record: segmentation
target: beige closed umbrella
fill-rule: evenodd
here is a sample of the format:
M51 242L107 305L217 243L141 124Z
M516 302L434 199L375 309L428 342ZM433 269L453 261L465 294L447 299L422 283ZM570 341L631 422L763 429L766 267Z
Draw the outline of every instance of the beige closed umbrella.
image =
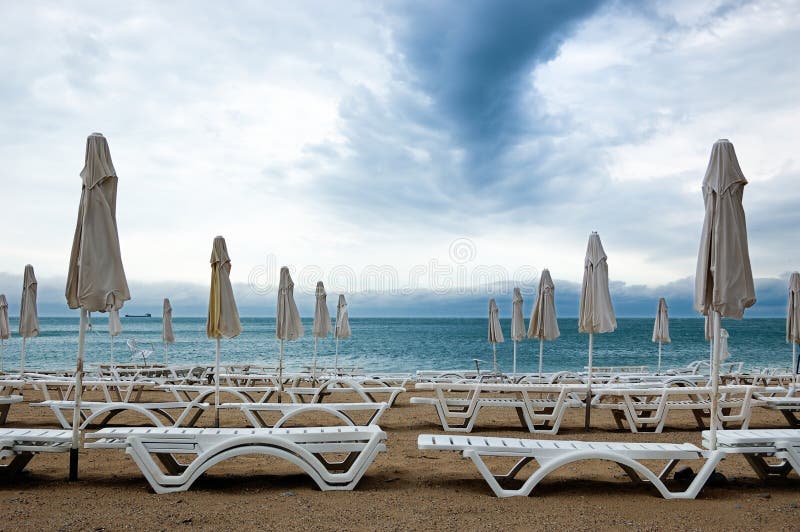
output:
M10 338L11 332L8 311L8 303L5 294L0 294L0 372L4 372L4 341Z
M78 450L80 446L80 417L86 328L90 312L119 311L130 296L122 261L116 218L116 203L118 180L111 158L106 138L101 133L92 133L86 140L85 166L81 172L82 188L77 221L69 263L65 295L69 308L80 309L80 318L77 361L76 366L75 407L73 411L73 439L70 454L70 480L77 480Z
M169 345L175 343L175 337L173 328L172 317L173 310L170 302L168 298L164 298L163 302L162 317L162 340L165 350L165 355L164 362L166 366L168 363L168 355Z
M37 307L37 298L38 284L34 272L33 265L27 264L24 269L22 296L20 309L19 328L19 333L22 339L22 343L20 361L20 374L23 374L25 370L26 339L38 336L39 332L39 323Z
M312 377L313 379L316 375L318 340L326 338L331 331L332 327L329 311L327 305L327 294L325 290L323 282L319 281L316 286L315 297L315 310L312 330L314 338L314 355L312 365Z
M300 315L293 294L294 284L288 268L284 266L280 271L280 277L278 291L276 318L276 337L280 340L279 359L279 371L278 375L279 387L279 391L283 391L283 354L285 341L294 341L302 337L304 333Z
M493 368L494 373L499 373L498 368L496 352L496 343L504 343L504 337L501 326L499 316L499 309L493 297L489 301L488 332L488 341L492 344L493 354Z
M665 298L660 298L658 304L653 331L652 342L658 342L658 372L661 372L662 360L662 343L670 343L668 309Z
M517 343L525 339L526 332L523 313L523 306L524 302L520 289L515 287L513 291L512 304L511 338L513 342L513 367L512 372L516 378L517 369Z
M797 352L797 346L800 341L800 273L795 272L790 275L789 283L786 324L786 339L792 346L792 370L795 375L799 373L798 369Z
M607 256L604 250L599 235L593 231L589 238L585 260L579 312L579 332L589 334L588 376L585 421L585 428L588 432L590 425L592 372L593 340L593 334L613 332L617 327L614 311L610 295L608 273Z
M744 187L747 183L739 165L732 142L722 138L713 145L710 160L702 185L705 213L699 249L695 285L695 310L706 316L710 316L713 333L713 352L711 368L712 396L710 431L710 447L716 450L716 433L718 425L718 386L719 364L722 356L721 347L721 317L742 319L745 309L753 305L756 301L748 248L745 214L742 203Z
M543 342L555 340L560 336L560 332L557 321L554 297L554 284L548 269L543 269L540 277L537 296L532 312L529 324L528 333L528 339L539 339L539 362L538 371L539 379L542 380L543 370Z
M336 341L335 354L335 371L339 372L338 360L339 340L349 338L351 337L351 330L349 322L349 317L348 306L344 294L340 294L338 298L337 306L336 321L334 331L334 336Z
M215 414L214 418L215 426L219 426L220 355L221 338L234 338L241 333L242 329L230 279L231 264L225 240L222 236L216 236L213 242L210 261L211 267L211 276L208 313L206 328L208 338L215 339Z

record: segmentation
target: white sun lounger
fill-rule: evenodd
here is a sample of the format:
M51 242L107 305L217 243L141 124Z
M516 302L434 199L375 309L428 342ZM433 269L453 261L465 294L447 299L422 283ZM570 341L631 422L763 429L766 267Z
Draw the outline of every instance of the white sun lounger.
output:
M726 455L721 452L704 450L691 444L600 442L568 441L423 434L418 437L418 448L424 450L457 451L474 462L478 470L498 497L528 496L540 481L553 471L567 464L585 460L607 460L617 463L634 482L646 481L653 485L666 499L692 499L696 497L720 460ZM706 460L693 481L682 491L671 491L664 481L680 460ZM485 457L514 457L520 459L506 474L494 475L486 464ZM501 482L513 480L522 468L532 461L536 461L540 467L517 489L509 489L501 486ZM643 464L644 460L666 462L664 468L657 474Z
M192 426L204 411L209 408L210 404L193 401L158 402L150 403L126 402L106 402L82 401L81 406L82 430L93 424L102 426L106 424L114 417L123 412L136 412L157 427L164 426L159 416L164 419L172 426ZM72 414L75 407L75 401L67 400L48 400L37 403L31 403L31 407L45 407L50 409L63 428L72 429ZM167 410L180 410L180 414L174 418Z
M793 469L800 475L800 429L751 429L747 430L731 430L717 431L717 447L720 451L730 454L742 454L761 479L765 480L772 477L786 477ZM710 431L703 431L703 445L709 447ZM769 464L765 458L774 458L780 461L776 464Z
M219 405L219 409L227 409L240 410L252 427L268 427L279 428L293 418L312 412L324 412L351 426L357 426L376 425L383 414L389 407L388 403L383 402L379 403L372 402L364 403L319 403L315 404L281 403L269 403L258 402L254 403L224 403ZM365 412L370 413L369 419L364 423L357 423L348 412ZM277 413L282 416L272 426L264 417L264 413Z
M211 467L225 460L243 455L260 454L282 458L298 466L314 480L321 490L352 490L380 451L385 451L386 434L378 426L360 427L339 427L293 428L268 429L250 428L241 429L223 428L107 428L85 436L95 442L85 444L87 448L124 448L136 463L156 493L168 493L188 490L197 478ZM337 462L328 461L323 454L347 454L344 460ZM181 464L174 455L197 455L189 464ZM159 467L154 456L164 468Z
M290 395L294 403L321 403L329 396L344 396L358 397L360 402L385 402L392 407L398 395L406 391L404 387L398 386L388 386L382 382L371 379L333 378L326 381L318 387L290 387L283 390Z
M33 457L39 453L59 453L69 451L72 440L72 432L67 430L43 429L0 429L0 476L10 476L23 470Z

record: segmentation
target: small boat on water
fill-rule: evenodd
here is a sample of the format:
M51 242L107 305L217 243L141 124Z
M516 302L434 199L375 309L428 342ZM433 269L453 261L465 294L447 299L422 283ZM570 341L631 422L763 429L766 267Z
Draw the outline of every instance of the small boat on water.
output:
M148 318L152 317L152 314L151 313L147 313L145 314L139 315L125 314L124 317L129 318Z

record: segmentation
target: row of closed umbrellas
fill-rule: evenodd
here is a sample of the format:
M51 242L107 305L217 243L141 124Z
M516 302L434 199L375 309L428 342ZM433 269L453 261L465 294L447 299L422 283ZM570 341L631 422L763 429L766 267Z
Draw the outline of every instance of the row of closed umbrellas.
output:
M77 479L81 397L86 328L89 312L118 312L130 296L121 258L116 219L116 196L118 180L105 137L98 132L87 137L85 165L81 172L82 190L65 294L69 308L80 310L72 449L70 455L70 479ZM718 409L718 362L720 357L721 317L743 318L744 310L756 302L748 249L745 218L742 202L743 187L747 182L739 166L733 146L727 139L721 139L714 144L702 188L705 205L705 215L696 273L695 310L710 318L713 333L712 380L712 413ZM591 372L593 334L614 331L616 324L608 283L607 257L597 234L592 232L587 248L580 304L579 331L589 334L589 367ZM219 340L223 337L233 337L242 332L229 277L231 266L224 239L218 236L214 241L211 259L212 272L207 329L207 335L217 341L216 359L219 372ZM277 306L277 335L281 342L281 372L283 342L299 337L303 331L293 299L293 284L287 268L282 267ZM542 340L553 333L548 327L555 323L555 314L548 311L546 301L553 293L552 280L549 287L541 284L547 282L543 275L537 300L542 298L542 305L538 313L534 311L528 333ZM489 340L503 337L498 324L490 321ZM716 447L717 418L712 415L710 443L712 449ZM588 430L591 395L591 373L588 379L586 425ZM496 304L490 304L490 313L497 317ZM513 332L518 338L521 333L521 324ZM790 330L797 334L800 327L796 323ZM792 341L800 341L799 333Z

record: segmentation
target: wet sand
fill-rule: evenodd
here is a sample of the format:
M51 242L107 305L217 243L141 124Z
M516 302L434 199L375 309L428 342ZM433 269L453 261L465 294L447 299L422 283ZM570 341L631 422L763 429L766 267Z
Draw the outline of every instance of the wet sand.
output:
M187 492L156 496L126 453L113 450L82 450L79 482L67 483L68 455L38 455L23 474L0 482L0 530L82 530L261 529L516 530L567 528L579 530L618 529L655 530L797 530L800 526L800 479L793 473L788 480L760 481L741 456L728 458L717 469L728 478L724 486L706 487L695 501L666 501L653 488L630 483L620 468L607 462L594 461L566 466L545 479L528 498L497 499L470 462L456 453L420 452L415 445L418 433L442 433L432 406L408 404L413 392L403 394L380 422L388 434L388 452L380 454L354 492L319 492L312 480L292 465L274 458L244 457L215 466ZM691 414L678 415L663 434L637 434L616 430L610 412L592 412L594 431L584 434L582 411L570 411L558 436L535 436L521 429L514 413L485 411L476 435L556 439L686 442L700 445L700 436ZM7 426L56 427L50 410L20 404L12 407ZM781 415L757 407L750 428L786 427ZM239 413L223 412L223 426L243 426L243 419ZM329 424L328 418L309 416L305 424ZM214 412L205 413L198 425L210 426ZM38 393L25 389L26 402L39 400ZM117 417L113 424L137 423L135 418Z

